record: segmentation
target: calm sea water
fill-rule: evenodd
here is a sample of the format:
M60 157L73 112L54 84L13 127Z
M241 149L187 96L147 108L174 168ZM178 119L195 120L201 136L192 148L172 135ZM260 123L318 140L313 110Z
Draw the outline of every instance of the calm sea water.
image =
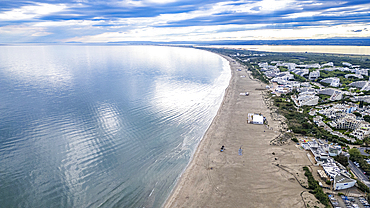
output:
M370 55L370 46L336 46L328 45L330 46L324 45L310 45L306 46L296 45L273 45L275 46L267 45L238 45L218 46L214 45L216 46L210 46L208 47L229 48L239 49L252 50L260 51L279 52L300 52L321 53L342 54L365 55Z
M0 207L160 207L168 196L176 181L187 165L195 149L217 112L230 78L230 71L227 61L214 54L194 49L153 46L2 46L0 52Z

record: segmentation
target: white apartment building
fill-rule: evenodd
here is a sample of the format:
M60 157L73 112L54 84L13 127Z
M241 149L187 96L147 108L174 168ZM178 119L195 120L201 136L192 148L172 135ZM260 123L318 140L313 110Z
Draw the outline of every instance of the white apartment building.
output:
M309 79L311 80L315 80L319 78L320 76L320 71L318 70L314 71L313 71L309 73Z
M340 129L349 129L354 130L358 128L360 124L360 123L357 119L356 121L356 116L353 114L347 114L345 117L337 119L334 123L335 123L335 128Z
M331 77L327 78L320 81L326 83L330 84L330 86L335 87L339 87L340 85L340 79L336 77Z

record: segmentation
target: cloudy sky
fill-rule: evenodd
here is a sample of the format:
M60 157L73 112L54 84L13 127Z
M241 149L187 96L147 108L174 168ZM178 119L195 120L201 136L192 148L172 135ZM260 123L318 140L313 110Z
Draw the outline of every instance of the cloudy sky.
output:
M370 0L314 0L310 1L302 0L231 0L227 1L217 0L0 0L0 43L49 42L83 42L87 43L98 42L139 41L197 41L220 40L269 40L292 39L316 39L344 37L355 37L370 38Z

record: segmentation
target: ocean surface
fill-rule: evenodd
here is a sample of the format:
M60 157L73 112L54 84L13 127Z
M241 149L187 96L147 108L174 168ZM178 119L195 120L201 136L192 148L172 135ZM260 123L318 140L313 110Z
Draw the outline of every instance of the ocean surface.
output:
M209 46L207 47L228 48L240 49L260 51L277 52L300 52L319 53L342 54L365 55L370 55L370 46L339 46L327 45L329 46L323 45L310 45L306 46L298 45L212 45L214 46Z
M212 53L195 49L154 46L0 46L0 207L160 207L169 195L177 180L188 164L197 146L217 112L230 78L230 69L227 61L219 56Z

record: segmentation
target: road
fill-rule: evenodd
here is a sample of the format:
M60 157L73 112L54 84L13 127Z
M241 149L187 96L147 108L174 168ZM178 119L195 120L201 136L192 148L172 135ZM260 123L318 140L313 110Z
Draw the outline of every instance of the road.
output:
M349 161L349 166L352 171L356 176L356 177L370 188L370 182L367 176L363 174L363 171L359 168L350 160Z
M370 154L368 154L365 152L366 148L364 147L360 147L358 148L361 154L365 156L370 156Z

